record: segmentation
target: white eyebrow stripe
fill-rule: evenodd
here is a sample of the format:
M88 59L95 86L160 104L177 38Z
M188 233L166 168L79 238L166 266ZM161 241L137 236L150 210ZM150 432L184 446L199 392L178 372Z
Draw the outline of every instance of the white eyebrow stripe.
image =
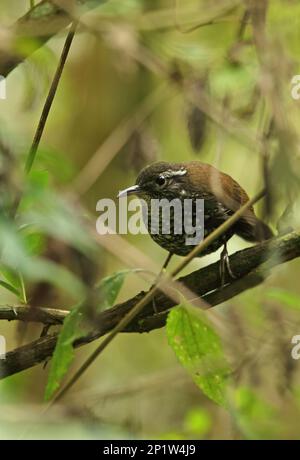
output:
M186 175L187 171L186 169L181 169L176 171L172 170L169 170L164 173L163 176L169 178L177 176L182 176Z

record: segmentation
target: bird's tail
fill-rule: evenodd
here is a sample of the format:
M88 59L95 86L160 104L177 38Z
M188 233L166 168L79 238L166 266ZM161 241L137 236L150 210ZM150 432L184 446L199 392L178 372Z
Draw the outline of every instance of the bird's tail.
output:
M256 239L257 237L256 241L262 241L267 240L273 237L275 235L274 234L270 227L260 219L257 219L257 223L255 231Z
M236 233L241 237L247 241L254 242L258 242L262 241L267 240L273 237L274 235L270 227L261 220L256 217L252 215L253 216L246 216L238 221L237 226Z

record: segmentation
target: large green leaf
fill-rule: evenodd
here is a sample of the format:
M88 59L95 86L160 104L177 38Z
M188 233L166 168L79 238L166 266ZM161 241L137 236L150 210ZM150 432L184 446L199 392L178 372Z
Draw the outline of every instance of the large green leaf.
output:
M49 400L60 385L62 379L68 370L71 363L72 363L74 356L74 351L73 347L74 341L78 339L84 335L84 329L82 326L83 311L82 304L72 309L72 310L65 319L55 349L52 360L45 392L45 399Z
M183 303L170 312L167 321L167 334L169 343L175 352L180 362L191 374L195 382L209 398L221 405L226 405L225 393L229 368L224 356L220 338L201 313L195 313L193 309L187 304Z
M68 370L74 358L74 351L73 347L74 341L84 336L87 332L86 322L84 321L85 317L85 304L82 304L75 307L65 319L55 349L52 360L45 392L45 399L49 400L58 388L62 379ZM127 270L117 272L110 276L103 279L100 283L98 287L100 290L102 301L99 310L109 308L113 305L122 286L125 276L131 271Z

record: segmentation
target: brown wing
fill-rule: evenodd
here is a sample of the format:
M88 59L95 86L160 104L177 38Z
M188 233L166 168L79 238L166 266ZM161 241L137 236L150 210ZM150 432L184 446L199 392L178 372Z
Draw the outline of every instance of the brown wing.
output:
M204 195L208 193L224 206L229 211L228 215L233 213L249 200L247 193L243 189L232 177L218 170L210 165L198 162L192 162L192 171L193 182L198 184L203 191ZM271 238L273 234L269 227L256 217L253 207L251 206L244 214L235 225L235 232L244 239L250 241L260 241Z

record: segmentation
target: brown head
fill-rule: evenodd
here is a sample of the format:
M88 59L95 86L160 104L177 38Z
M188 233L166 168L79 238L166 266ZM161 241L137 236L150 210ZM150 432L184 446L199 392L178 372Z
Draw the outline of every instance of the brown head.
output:
M230 209L236 210L249 199L245 191L230 176L219 171L211 165L195 161L190 162L180 163L157 162L146 167L141 171L136 180L136 184L121 192L119 196L134 194L146 198L178 198L197 197L207 199L214 197L219 200Z

